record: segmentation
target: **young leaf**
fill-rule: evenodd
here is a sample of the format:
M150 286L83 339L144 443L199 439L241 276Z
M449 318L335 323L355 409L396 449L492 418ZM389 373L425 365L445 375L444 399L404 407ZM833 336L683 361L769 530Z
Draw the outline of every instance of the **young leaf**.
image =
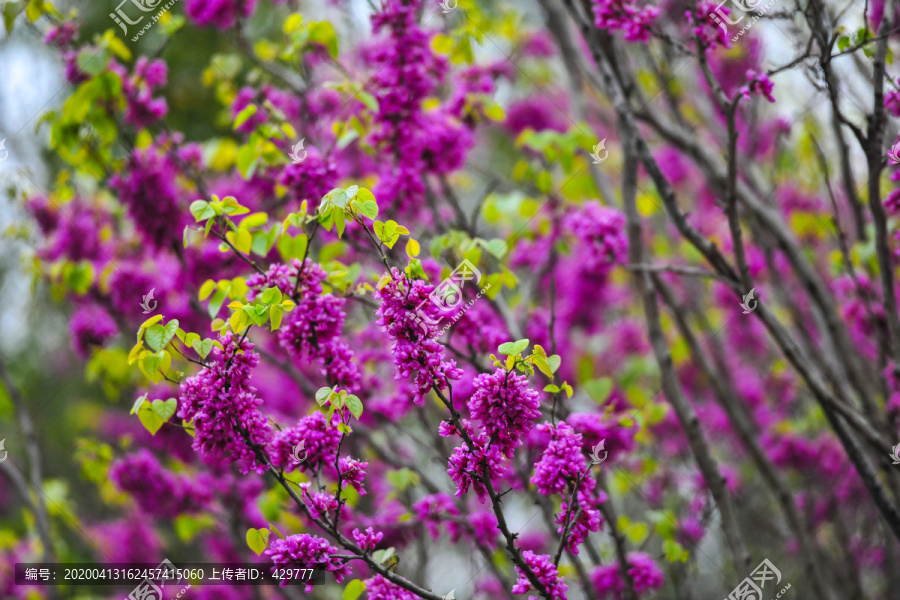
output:
M363 580L355 579L348 583L343 592L342 596L342 600L357 600L367 588Z
M161 400L153 400L151 404L152 410L165 422L167 421L175 414L177 406L177 402L175 398L170 398L165 401Z
M320 406L324 406L326 402L332 393L332 389L329 387L322 387L316 392L315 397L316 402Z
M269 530L264 528L261 529L249 528L246 534L246 540L249 548L258 555L261 555L267 547L269 536Z
M515 342L508 342L503 344L498 347L498 351L502 354L507 355L515 355L520 354L525 350L526 350L530 342L528 339L523 339Z
M140 407L137 412L139 419L146 429L153 435L155 435L165 422L153 409L150 402L144 402Z
M351 394L352 395L347 396L345 403L355 418L359 420L363 412L363 405L360 399L356 396Z

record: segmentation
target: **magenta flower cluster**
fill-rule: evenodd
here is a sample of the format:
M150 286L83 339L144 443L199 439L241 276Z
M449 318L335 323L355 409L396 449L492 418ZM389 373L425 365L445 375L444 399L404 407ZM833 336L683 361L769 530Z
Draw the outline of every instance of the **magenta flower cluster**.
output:
M311 568L331 572L338 584L351 574L351 569L342 559L334 557L339 553L337 548L333 546L325 539L308 534L295 534L283 539L278 539L271 543L265 554L270 557L275 567L296 567ZM313 586L309 583L305 588L306 593L312 592ZM287 581L283 581L282 586L287 585Z
M239 341L231 331L218 337L225 350L215 348L207 358L208 366L182 383L177 416L194 424L194 449L207 458L228 463L237 462L241 472L245 474L252 470L262 474L267 467L257 456L271 440L272 430L267 418L258 410L263 401L255 394L255 388L250 385L251 370L259 364L259 355L252 351L254 345L247 340Z
M407 379L413 376L416 388L415 403L422 404L426 393L434 387L441 390L447 390L450 382L461 377L462 373L453 359L444 360L444 346L433 338L436 327L429 322L437 318L438 310L429 296L435 287L421 280L411 280L394 267L386 284L374 292L379 304L376 314L377 323L393 342L390 348L396 370L395 379ZM417 311L424 311L425 319L420 316Z
M621 30L626 41L633 42L648 42L652 24L660 12L659 8L652 6L637 7L632 0L592 0L595 26L612 31Z

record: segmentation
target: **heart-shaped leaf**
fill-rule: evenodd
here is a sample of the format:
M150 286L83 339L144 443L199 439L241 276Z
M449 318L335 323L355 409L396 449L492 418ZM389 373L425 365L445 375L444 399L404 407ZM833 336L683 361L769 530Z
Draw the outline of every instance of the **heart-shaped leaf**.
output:
M158 352L167 346L174 337L179 325L179 321L174 319L164 326L156 324L148 328L145 334L145 338L149 346L154 350Z
M344 403L349 409L355 418L358 420L361 416L363 412L363 405L361 401L356 395L350 395L345 399Z
M561 359L559 355L552 355L547 359L552 372L556 372L559 367L561 363Z
M342 596L342 600L357 600L367 588L363 580L355 579L348 583L343 592Z
M177 402L175 398L170 398L164 401L162 400L154 400L151 404L153 411L165 422L175 414L177 406Z
M332 389L329 387L322 387L316 392L315 397L316 402L320 406L324 406L326 402L332 393Z
M151 403L145 402L140 407L137 414L138 414L139 419L146 429L153 435L155 435L165 422L153 409Z
M607 398L612 390L613 384L612 380L608 377L593 379L584 384L584 388L590 397L597 402L604 402Z
M267 546L269 537L269 530L264 528L260 529L251 528L247 530L246 538L247 544L252 551L260 556Z
M192 344L193 349L203 358L206 358L210 352L213 346L213 340L209 338L205 338L202 342L198 339L193 341Z
M147 395L146 393L141 396L137 398L130 413L133 414L137 413L140 408L147 399Z

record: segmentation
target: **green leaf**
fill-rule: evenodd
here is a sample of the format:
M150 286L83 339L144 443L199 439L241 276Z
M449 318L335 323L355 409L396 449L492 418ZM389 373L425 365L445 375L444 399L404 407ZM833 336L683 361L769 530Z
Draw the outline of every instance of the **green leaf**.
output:
M611 378L607 377L596 379L592 379L584 384L584 389L592 399L599 403L605 402L612 390L613 384Z
M146 393L141 396L137 398L129 414L133 414L137 413L140 408L147 399L148 395Z
M197 223L203 221L215 216L215 211L210 203L204 200L195 200L190 206L190 211Z
M328 399L332 393L332 388L328 387L322 387L316 392L315 397L316 401L319 406L324 406Z
M553 355L547 358L551 370L554 374L559 367L561 363L561 359L559 355Z
M269 530L264 528L261 529L249 528L246 534L246 540L249 548L258 555L261 555L267 546L269 537Z
M264 290L261 296L262 302L267 305L275 304L280 303L283 297L281 291L277 288L268 288Z
M213 295L210 301L208 308L208 312L211 317L215 317L219 312L224 302L227 297L226 293L222 290L217 290Z
M151 404L152 410L165 422L167 421L175 414L177 406L177 402L175 398L170 398L164 401L160 400L153 400Z
M207 338L202 341L198 340L193 340L191 346L201 357L205 359L211 351L213 344L213 339Z
M343 208L333 211L332 215L335 223L336 229L339 239L342 237L346 225L345 220L344 212Z
M363 405L360 399L356 396L351 394L346 399L346 404L349 409L355 418L356 418L358 421L363 413Z
M662 547L667 561L672 562L687 562L689 558L689 552L685 549L677 542L673 540L663 540Z
M521 354L525 350L526 350L530 342L528 338L513 342L509 342L502 344L498 347L498 351L502 354L509 356Z
M237 129L243 125L247 120L257 113L258 107L254 104L250 104L241 110L235 119L233 128Z
M270 312L271 330L273 331L277 330L280 326L282 320L283 312L282 308L279 306L271 306Z
M506 253L508 248L507 244L504 240L498 239L492 239L484 245L488 252L499 259L503 257Z
M152 326L147 329L145 334L145 338L149 346L154 350L158 352L167 346L173 338L178 327L178 321L173 319L164 327L158 324Z
M551 384L546 386L542 389L545 391L553 393L557 393L561 390L558 386Z
M348 583L343 592L342 596L342 600L357 600L366 589L366 585L362 580L354 579Z
M138 410L138 415L139 419L146 429L153 435L155 435L165 422L152 408L151 403L145 401Z
M372 558L378 563L382 565L389 562L395 553L395 547L391 547L384 550L379 550L373 553Z

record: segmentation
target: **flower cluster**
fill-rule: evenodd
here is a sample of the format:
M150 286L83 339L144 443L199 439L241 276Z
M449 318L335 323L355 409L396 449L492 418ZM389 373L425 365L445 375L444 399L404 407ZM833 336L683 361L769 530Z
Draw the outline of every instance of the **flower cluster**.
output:
M283 266L271 267L267 273L267 278L286 293L292 292L288 283L300 276L300 283L297 289L297 307L290 314L279 332L279 344L298 362L314 358L322 365L322 372L330 384L355 392L359 390L361 375L356 363L352 361L354 354L345 341L341 339L345 316L344 309L345 300L330 293L322 294L322 283L328 276L320 266L307 259L304 264L294 261L289 271L285 272Z
M752 69L748 69L746 73L748 84L740 88L741 95L746 99L750 99L751 94L765 96L769 102L775 103L776 99L771 95L774 88L774 84L769 78L766 72L759 73Z
M627 555L626 560L629 566L628 573L632 580L635 592L639 594L652 590L661 588L664 582L664 577L660 568L650 556L642 552L632 552ZM595 567L590 576L598 595L601 600L619 600L623 597L624 583L621 571L618 564Z
M460 514L451 497L443 492L427 496L413 505L417 521L424 523L432 539L437 540L440 535L439 523L446 522L446 527L452 541L456 542L460 537L461 529L457 523L453 521L451 517L456 517Z
M191 20L198 25L203 26L212 25L221 30L230 29L241 18L247 18L252 15L256 5L256 0L187 0L186 13Z
M553 600L566 600L568 587L559 573L557 568L552 562L549 555L537 554L530 550L526 550L521 553L524 561L550 595ZM513 594L524 594L534 590L523 569L516 565L515 569L519 576L512 589ZM538 596L531 595L528 600L538 600Z
M380 575L376 575L372 578L365 580L366 591L368 600L417 600L419 597L411 592L391 582Z
M289 472L296 469L300 469L310 472L315 472L325 467L333 468L341 435L336 426L329 425L324 414L319 411L308 416L301 418L294 427L283 429L275 434L269 450L270 457L274 466L283 468ZM298 464L297 459L303 459Z
M451 359L444 361L444 346L431 337L435 328L429 321L436 320L438 310L429 296L434 287L421 280L410 280L394 267L386 284L374 294L380 304L376 313L377 323L392 339L391 352L396 370L396 379L407 379L415 372L414 382L416 387L415 403L422 404L426 393L434 387L443 390L447 389L450 381L461 378L462 372ZM426 319L421 318L416 311L425 311Z
M109 477L121 491L128 493L133 497L142 511L153 516L168 518L184 513L196 512L203 509L211 500L209 481L202 477L198 480L194 480L187 476L179 476L163 468L152 454L146 448L110 464Z
M598 277L605 277L618 264L622 264L627 258L628 244L625 229L625 218L622 213L614 209L602 206L594 201L584 204L581 210L573 212L566 216L564 224L579 242L579 262L586 273Z
M207 358L208 366L182 383L178 414L180 418L194 423L194 439L193 446L203 457L226 462L238 462L241 472L246 474L250 469L262 474L267 466L259 461L257 454L270 442L272 435L271 425L258 408L263 401L255 395L255 389L250 384L251 370L259 364L259 356L252 351L254 345L246 340L239 341L233 333L229 331L218 338L224 349L215 348Z
M368 494L364 487L364 481L369 463L346 457L339 458L339 465L342 487L343 488L350 484L361 496Z
M533 390L525 376L500 368L492 374L479 374L474 381L475 392L468 401L468 406L472 419L481 422L482 429L494 439L494 443L506 456L511 456L514 450L522 444L522 438L533 429L535 420L541 416L539 395L537 391Z
M302 566L308 568L314 568L331 572L338 583L351 574L351 568L335 555L339 554L338 549L330 545L328 541L322 538L308 534L295 534L283 539L276 539L264 553L269 556L276 567ZM305 588L305 592L309 593L313 590L313 586L309 584ZM287 585L288 581L282 581L281 586Z
M125 118L128 123L137 127L145 127L163 118L167 112L167 106L165 98L154 98L153 94L156 88L165 87L168 73L166 63L160 59L151 61L144 57L140 57L135 64L133 73L129 76L125 67L111 60L110 70L118 75L122 81L122 88L127 104Z
M630 0L592 0L595 26L612 31L619 30L623 31L625 40L631 42L642 42L646 43L649 39L651 25L660 12L659 8L652 6L647 6L639 8Z

